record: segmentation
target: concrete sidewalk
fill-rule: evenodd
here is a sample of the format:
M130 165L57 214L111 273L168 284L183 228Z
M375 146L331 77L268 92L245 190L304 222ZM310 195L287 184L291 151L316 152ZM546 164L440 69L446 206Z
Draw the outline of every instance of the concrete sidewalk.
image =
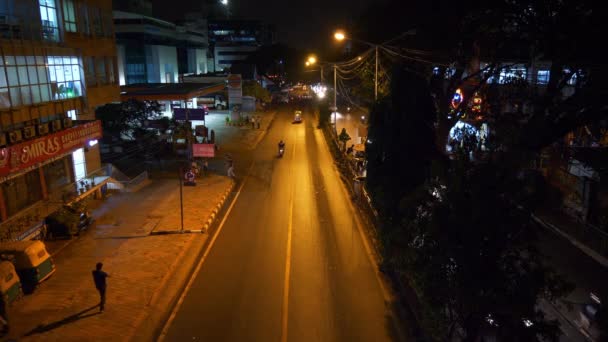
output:
M151 331L163 319L162 312L169 312L172 298L176 298L180 288L181 280L186 279L209 234L187 234L149 235L160 225L177 227L179 216L173 215L179 206L179 187L176 179L160 179L136 193L122 193L114 195L104 201L93 213L97 220L96 226L65 247L65 242L51 242L48 248L60 252L54 256L57 267L56 273L31 294L13 304L9 311L11 330L9 335L3 338L23 341L119 341L137 340L137 336L153 336L151 332L142 333L142 326ZM211 175L199 180L197 187L186 187L184 193L184 216L189 218L186 229L200 229L199 223L216 215L219 204L225 200L227 194L234 186L233 181L224 176ZM109 273L106 309L105 313L98 313L99 297L94 287L91 274L95 264L100 261L104 263L104 270Z

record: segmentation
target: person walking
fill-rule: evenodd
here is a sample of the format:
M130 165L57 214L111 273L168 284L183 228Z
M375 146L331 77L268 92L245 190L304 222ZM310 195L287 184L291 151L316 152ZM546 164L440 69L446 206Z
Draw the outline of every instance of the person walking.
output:
M257 129L260 129L261 117L258 115L256 118Z
M254 116L252 116L250 120L251 120L251 123L252 129L255 129L255 121L256 121Z
M102 271L103 264L99 261L96 265L96 269L92 273L95 286L99 293L100 297L100 302L99 306L100 308L99 312L103 312L105 308L106 292L107 285L105 280L110 276L106 272Z
M234 167L233 163L231 163L228 169L228 175L229 177L234 179L235 177Z

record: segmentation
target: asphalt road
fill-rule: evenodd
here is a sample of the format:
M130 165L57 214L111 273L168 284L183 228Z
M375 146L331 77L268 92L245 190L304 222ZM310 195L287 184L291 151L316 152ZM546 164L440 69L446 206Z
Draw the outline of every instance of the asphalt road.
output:
M310 113L305 112L303 124L292 124L293 112L284 110L279 112L269 132L249 157L253 162L249 174L241 179L243 186L237 199L200 269L160 337L165 341L384 341L397 340L392 315L383 288L376 275L376 268L370 260L346 192L339 178L321 132L314 127L315 122ZM277 158L277 143L281 138L287 143L284 158Z

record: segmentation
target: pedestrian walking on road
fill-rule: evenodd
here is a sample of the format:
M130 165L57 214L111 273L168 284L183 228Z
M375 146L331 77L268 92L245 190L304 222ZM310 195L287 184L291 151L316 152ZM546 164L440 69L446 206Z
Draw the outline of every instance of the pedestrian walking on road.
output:
M255 129L255 121L256 121L254 116L252 116L250 120L251 120L251 123L252 129Z
M260 129L261 117L258 115L256 118L257 129Z
M92 273L95 286L99 293L100 297L100 302L99 306L100 308L100 312L103 312L105 308L106 292L107 285L105 280L110 276L106 272L102 271L103 264L99 261L96 265L96 269Z
M228 175L229 177L234 179L235 177L234 168L233 164L230 164L229 168L228 169Z

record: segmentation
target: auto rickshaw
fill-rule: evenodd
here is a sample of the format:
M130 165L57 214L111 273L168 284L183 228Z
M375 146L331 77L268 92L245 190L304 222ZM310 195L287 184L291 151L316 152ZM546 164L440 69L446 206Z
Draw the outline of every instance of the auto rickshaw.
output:
M43 242L38 240L30 240L28 241L17 241L0 243L0 257L5 260L12 259L23 286L28 291L33 290L37 285L51 276L55 271L55 265L52 258L47 251Z
M18 275L12 262L8 261L0 261L0 301L0 305L8 306L14 301L22 296L22 291L20 279Z

